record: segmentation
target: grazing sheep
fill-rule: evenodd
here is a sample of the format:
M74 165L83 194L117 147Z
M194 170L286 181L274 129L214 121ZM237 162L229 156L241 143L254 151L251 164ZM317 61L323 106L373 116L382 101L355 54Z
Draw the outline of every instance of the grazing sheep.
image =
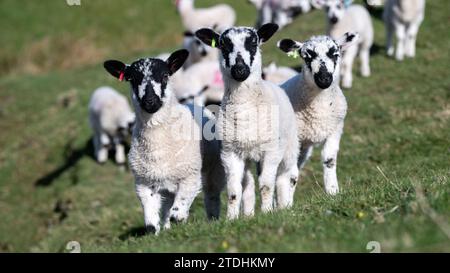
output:
M351 89L353 80L352 70L354 59L359 52L361 63L361 74L363 77L367 77L371 75L370 66L370 49L373 43L374 37L374 32L371 17L367 10L363 6L355 4L350 5L351 1L339 0L313 0L313 3L318 7L326 8L326 13L328 20L328 35L335 39L339 38L347 32L358 32L361 38L360 37L359 43L347 49L342 58L342 68L341 66L342 87Z
M173 88L175 95L180 102L185 103L194 103L201 106L213 103L218 105L222 99L224 91L224 85L218 61L215 61L205 61L197 63L191 66L178 75L173 79Z
M197 31L196 36L206 44L212 46L216 46L220 51L220 66L225 85L225 94L222 102L217 125L218 134L222 142L221 158L225 169L228 193L228 208L227 215L228 219L234 219L239 217L242 200L243 215L251 217L254 213L255 200L254 181L250 169L250 161L260 161L262 170L259 180L263 213L273 210L275 186L276 187L278 208L284 208L292 205L298 170L296 164L296 160L298 153L298 144L294 113L288 98L279 87L261 79L261 55L259 46L270 38L277 30L278 26L274 24L266 24L257 30L246 27L234 27L227 30L220 35L211 29L205 28Z
M184 71L185 70L194 64L204 61L213 61L217 62L218 58L218 53L217 49L206 46L202 42L198 40L192 32L188 31L184 32L183 48L189 51L190 55L183 66Z
M194 6L194 0L176 0L176 5L177 9L181 16L182 21L185 29L193 32L203 27L208 27L215 28L219 31L222 31L234 25L236 18L236 14L232 7L225 4L221 4L217 5L207 8L196 9Z
M136 192L141 202L144 212L145 225L148 231L156 233L160 232L160 211L162 215L162 225L165 229L170 227L170 221L184 221L188 218L190 206L200 190L202 182L202 174L206 174L203 178L205 194L205 202L207 214L210 218L218 217L220 200L219 196L221 188L220 170L218 144L213 141L203 141L201 124L192 116L192 109L179 104L173 95L170 78L183 65L189 54L187 50L180 50L171 54L167 61L151 58L141 59L128 66L119 61L107 61L104 66L109 73L120 79L124 79L130 83L133 104L136 112L136 124L133 130L131 146L129 157L129 165L135 177ZM216 152L216 155L204 155L208 162L202 163L202 151ZM214 168L212 171L208 169L202 169L202 166ZM212 143L216 147L209 147Z
M135 115L130 107L126 97L122 95L112 88L110 87L100 87L94 91L91 97L89 105L89 119L91 127L94 133L93 138L93 142L96 160L100 163L104 163L108 158L108 150L113 148L115 151L115 160L117 164L124 164L126 159L125 154L124 142L134 123Z
M395 58L399 61L403 60L404 56L412 58L415 57L416 51L416 39L419 28L424 18L425 8L425 0L387 0L384 10L383 17L386 29L387 49L387 53L389 56L393 56L395 50ZM393 34L394 30L396 35L397 41L396 49L394 49L393 40Z
M254 4L258 11L258 17L256 27L259 27L267 23L276 23L281 28L293 22L293 19L300 14L306 13L310 11L311 7L310 0L248 0L253 4Z
M322 155L322 160L324 172L325 191L332 196L339 192L339 188L336 173L337 156L347 110L347 103L338 82L342 50L346 50L350 46L358 39L357 34L353 33L347 33L336 41L327 36L316 36L303 43L287 39L279 41L277 46L284 52L301 56L305 62L301 73L280 86L285 90L289 97L296 113L298 133L301 148L298 165L300 171L310 156L314 145L323 144Z
M297 71L289 67L279 66L272 62L267 66L263 68L263 72L262 75L263 79L276 84L278 85L283 83L289 79L297 75Z

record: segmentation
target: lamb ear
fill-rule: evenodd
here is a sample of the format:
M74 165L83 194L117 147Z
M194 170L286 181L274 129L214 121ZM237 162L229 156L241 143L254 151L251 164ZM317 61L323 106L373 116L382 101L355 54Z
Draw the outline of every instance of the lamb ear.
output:
M260 43L263 43L269 40L276 32L279 28L280 27L276 24L272 23L268 23L263 25L258 29L257 33L260 40Z
M182 49L172 53L169 57L166 62L168 65L170 73L170 75L172 75L182 67L189 55L189 51L184 49Z
M298 42L291 39L285 39L278 41L277 46L281 50L286 53L288 53L300 50L302 48L303 44L303 43Z
M113 76L121 80L123 80L125 72L126 72L127 65L120 61L114 60L109 60L104 62L104 68Z
M203 28L201 29L200 29L195 32L195 36L204 43L209 46L214 47L218 46L220 35L212 29L210 28Z
M359 34L356 32L348 32L336 40L336 42L340 47L342 51L344 51L349 47L354 44L359 40Z

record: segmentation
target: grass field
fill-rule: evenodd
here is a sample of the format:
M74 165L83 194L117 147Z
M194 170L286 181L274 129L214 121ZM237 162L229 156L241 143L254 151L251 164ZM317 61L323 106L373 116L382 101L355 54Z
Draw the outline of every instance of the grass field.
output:
M92 91L100 85L110 85L128 95L128 86L118 83L103 70L102 61L109 58L131 61L137 58L175 49L182 41L181 23L171 2L167 0L141 0L129 1L109 0L81 1L81 6L67 6L64 1L34 1L0 0L0 24L3 28L0 49L0 252L66 252L66 244L72 240L80 242L82 252L231 252L370 252L365 247L370 240L380 242L382 252L450 252L450 93L449 60L450 44L448 26L449 0L427 0L426 18L419 33L417 58L398 63L384 55L384 27L377 13L373 17L376 33L374 52L371 59L373 76L368 78L355 77L353 89L346 91L349 108L338 164L338 176L342 193L334 198L325 195L322 184L322 171L317 150L303 173L293 209L265 215L258 212L255 218L228 222L223 219L212 223L207 222L202 206L202 195L195 200L188 224L175 226L157 237L143 234L143 217L140 205L135 195L132 174L120 170L111 162L101 167L92 159L91 134L87 120L87 104ZM263 46L263 61L298 66L298 60L289 59L275 47L276 40L287 37L301 40L325 31L325 16L318 10L299 18ZM253 25L257 12L245 1L228 1L237 11L239 25ZM206 6L220 1L197 0L199 6Z

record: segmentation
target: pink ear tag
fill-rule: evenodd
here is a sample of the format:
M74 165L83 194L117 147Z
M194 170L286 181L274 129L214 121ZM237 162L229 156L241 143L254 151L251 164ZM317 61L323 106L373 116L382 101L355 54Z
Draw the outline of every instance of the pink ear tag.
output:
M119 79L119 81L123 81L124 77L124 72L120 72Z

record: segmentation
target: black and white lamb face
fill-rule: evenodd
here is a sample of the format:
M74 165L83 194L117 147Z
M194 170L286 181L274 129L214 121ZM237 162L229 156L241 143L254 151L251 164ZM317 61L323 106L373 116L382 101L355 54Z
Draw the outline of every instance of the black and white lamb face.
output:
M359 37L357 33L349 33L344 34L340 39L334 40L328 36L315 36L303 43L288 39L284 39L278 42L278 47L286 53L295 55L298 54L301 56L305 63L304 71L306 80L313 81L318 88L322 89L326 89L331 86L333 82L338 82L341 56L342 52L356 41Z
M188 50L179 50L175 52L165 61L153 58L146 58L137 60L130 65L128 65L116 60L110 60L105 62L104 65L105 69L112 75L120 80L125 80L131 83L133 101L137 103L143 110L150 114L156 113L163 105L167 97L166 91L170 76L172 75L183 65L189 54Z
M352 0L313 0L312 4L318 8L321 8L325 10L328 20L330 24L335 24L341 20L344 15L346 7L351 4Z
M261 67L261 56L259 48L260 45L270 39L270 38L278 29L278 25L274 24L265 24L258 30L248 27L234 27L226 30L220 35L213 30L205 28L197 31L196 36L207 45L218 48L221 52L220 59L221 68L224 75L239 82L245 81L251 74L255 72L260 75Z

